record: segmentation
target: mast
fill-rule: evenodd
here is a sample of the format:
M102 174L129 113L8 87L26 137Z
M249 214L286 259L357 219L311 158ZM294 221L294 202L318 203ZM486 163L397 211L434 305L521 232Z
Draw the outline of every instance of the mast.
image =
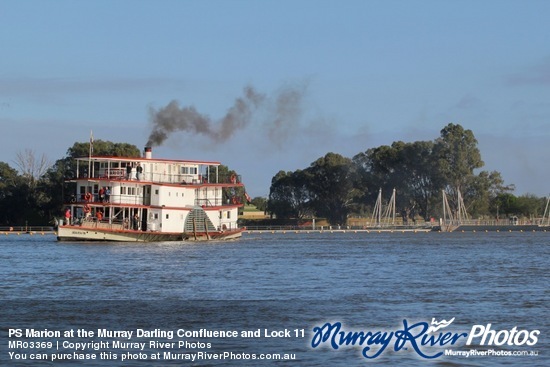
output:
M442 225L444 225L446 221L446 197L445 192L446 191L442 190L442 197L443 215L443 221Z
M446 231L451 231L454 223L454 218L446 195L445 190L442 190L443 202L443 225L447 226L446 227L445 230L442 227L442 231ZM449 218L447 221L447 217Z
M395 219L396 215L395 211L396 209L395 202L395 198L396 190L394 189L391 197L386 208L382 214L382 189L380 188L373 212L372 219L374 223L376 219L376 223L378 226L382 226L382 217L386 225L391 223L391 225L395 225Z
M372 219L373 223L374 222L376 217L376 222L379 227L381 223L381 218L382 194L382 190L380 187L378 196L375 205L373 212Z
M549 209L550 200L550 196L548 196L542 220L542 225L550 225L550 213L548 209ZM545 224L546 217L548 214L548 219Z
M391 224L394 225L395 223L395 197L396 191L397 190L393 189L392 195L384 212L384 218L386 223L389 223L391 219Z
M392 220L392 224L395 224L396 212L396 190L395 188L393 189L392 202L393 211L392 213L393 215Z
M463 220L467 220L469 219L460 190L457 190L457 203L458 207L457 210L458 224L461 225Z
M389 205L386 212L386 216L389 220L391 214L392 221L391 222L392 225L396 224L395 223L395 211L396 207L395 206L395 202L396 198L395 197L396 193L396 189L394 187L390 200Z

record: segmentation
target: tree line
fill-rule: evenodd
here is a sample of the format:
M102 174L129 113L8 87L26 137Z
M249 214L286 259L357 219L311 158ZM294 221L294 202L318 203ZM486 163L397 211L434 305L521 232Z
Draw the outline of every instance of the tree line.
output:
M442 191L446 192L451 207L457 208L459 191L472 218L506 218L512 215L527 217L542 217L546 200L529 194L517 197L513 195L514 185L506 185L498 171L477 171L484 166L475 136L471 130L464 129L461 125L450 123L442 129L438 138L432 141L396 142L367 150L350 158L334 153L329 153L313 162L309 167L291 172L279 171L272 179L266 210L278 218L302 220L314 217L327 219L330 224L345 224L349 215L370 216L380 191L385 194L386 202L395 188L396 192L396 211L405 222L419 217L427 220L442 217Z
M313 162L309 167L291 172L279 171L272 179L268 198L255 197L251 202L277 218L298 221L313 217L326 219L332 224L345 224L349 215L370 216L380 189L388 200L394 188L396 191L396 207L403 220L419 217L427 219L442 216L441 191L446 190L452 205L460 189L468 211L474 218L499 216L505 218L510 215L540 217L544 211L545 199L531 195L516 196L512 194L514 186L505 184L499 171L477 171L484 165L473 132L457 124L449 124L441 130L440 137L432 141L395 142L390 146L386 145L369 149L350 158L334 153L329 153ZM21 225L47 225L60 215L69 196L74 193L74 183L70 183L76 169L74 158L86 156L90 153L90 142L76 142L67 151L66 155L49 165L44 156L37 158L32 151L27 150L17 155L17 169L4 162L0 162L0 226ZM141 150L134 145L97 140L93 144L94 155L130 157L141 157ZM235 172L222 165L221 170L230 174ZM243 189L238 192L245 202Z

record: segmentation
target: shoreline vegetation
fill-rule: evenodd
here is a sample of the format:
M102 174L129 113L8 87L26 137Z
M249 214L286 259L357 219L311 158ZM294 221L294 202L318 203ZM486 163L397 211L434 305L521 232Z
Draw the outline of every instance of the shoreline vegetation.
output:
M252 203L243 207L240 214L241 227L300 226L316 217L318 226L338 228L363 228L378 224L392 212L392 225L415 226L419 223L432 225L440 219L459 215L466 221L506 221L514 217L521 221L535 223L546 215L548 199L530 194L514 196L514 185L505 183L499 172L481 170L484 165L473 132L451 122L440 131L440 136L434 140L409 142L396 141L391 144L367 149L350 158L330 152L311 163L309 167L292 171L279 171L272 178L268 197L256 197L252 199L242 189L242 203ZM91 147L90 142L76 142L67 151L66 156L50 164L44 156L37 158L31 149L17 155L17 170L4 162L0 162L0 227L33 226L55 227L55 219L60 217L74 190L73 183L69 182L75 171L74 158L88 156ZM96 140L92 143L95 156L141 157L141 151L135 145ZM228 173L238 173L225 166L220 167ZM442 205L448 198L447 209Z

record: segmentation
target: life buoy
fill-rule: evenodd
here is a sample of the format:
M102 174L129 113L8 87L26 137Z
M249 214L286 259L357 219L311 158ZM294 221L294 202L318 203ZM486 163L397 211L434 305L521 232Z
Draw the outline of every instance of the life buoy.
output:
M86 192L85 196L84 197L85 201L91 201L92 199L92 194L90 192Z
M86 214L91 212L91 207L87 204L86 204L83 209Z

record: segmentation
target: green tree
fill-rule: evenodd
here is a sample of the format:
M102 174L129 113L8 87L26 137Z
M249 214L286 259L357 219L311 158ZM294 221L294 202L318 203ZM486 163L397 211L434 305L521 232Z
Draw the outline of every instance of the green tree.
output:
M434 152L438 165L438 170L442 180L448 187L451 192L458 190L465 192L464 187L472 177L475 169L480 168L484 165L480 152L477 146L477 141L472 131L464 129L461 125L451 123L441 130L441 136L435 141Z
M318 216L326 218L332 225L342 225L346 224L348 216L355 200L360 194L359 190L354 186L357 180L355 166L350 159L335 153L328 153L323 157L318 159L309 166L306 170L310 176L309 183L310 190L313 208Z
M141 151L136 145L125 143L115 143L110 141L94 140L92 148L92 155L97 156L132 157L136 158L141 156ZM72 147L69 148L67 152L67 157L73 158L90 156L90 142L75 142Z
M499 219L518 214L519 208L517 201L517 197L510 193L503 193L497 195L494 202L497 209L497 218Z
M537 218L542 217L546 203L545 198L540 198L532 194L525 194L517 197L516 203L518 212L517 214L527 218Z
M251 204L255 206L257 210L264 211L264 213L267 209L267 199L263 197L254 197L251 202Z
M20 174L6 163L0 162L0 223L7 225L22 225L26 224L33 225L46 225L49 219L44 214L44 206L48 199L41 186L35 171L29 166L29 170L25 170Z
M39 187L44 195L43 210L46 218L53 218L61 214L63 205L67 200L66 200L74 191L75 184L68 184L66 181L74 177L74 172L76 168L71 157L66 157L55 162L39 180Z
M10 191L15 185L18 175L17 169L12 168L9 164L4 162L0 162L0 200L4 199L10 195Z
M16 194L17 186L19 182L19 176L17 171L4 162L0 162L0 224L5 225L11 225L16 224L13 220L13 210L21 205L17 202L18 199Z
M400 212L404 213L405 219L414 214L417 209L423 217L428 217L430 200L438 190L437 175L434 175L433 162L433 142L427 141L419 141L411 143L406 143L398 141L389 146L382 146L370 149L355 156L353 160L357 167L362 188L372 188L367 195L371 203L376 199L379 187L384 192L388 193L396 188L397 194L396 205Z
M480 152L477 146L477 141L472 131L463 128L461 125L450 123L441 130L439 138L435 140L434 151L434 159L437 163L434 171L437 176L437 181L441 183L442 189L445 189L451 206L457 209L458 205L457 199L459 190L465 199L464 202L467 207L471 206L468 202L468 195L464 193L476 191L470 187L475 181L474 170L480 168L484 165Z
M440 185L439 176L434 170L433 165L433 151L434 143L430 141L415 141L417 142L403 144L399 154L401 163L398 168L402 173L400 178L403 185L404 209L407 210L407 202L413 208L418 208L418 211L422 217L428 219L430 212L430 203L432 198L438 194Z
M310 178L307 172L302 170L298 170L294 172L279 171L272 179L267 207L268 211L280 219L301 219L307 216L311 215L310 204L311 198L309 188L309 182Z
M495 201L498 195L511 192L515 187L512 185L505 185L500 173L496 171L489 172L487 171L482 171L477 175L471 176L463 194L465 202L469 203L467 206L468 213L473 217L478 217L490 215L496 215L496 210Z

